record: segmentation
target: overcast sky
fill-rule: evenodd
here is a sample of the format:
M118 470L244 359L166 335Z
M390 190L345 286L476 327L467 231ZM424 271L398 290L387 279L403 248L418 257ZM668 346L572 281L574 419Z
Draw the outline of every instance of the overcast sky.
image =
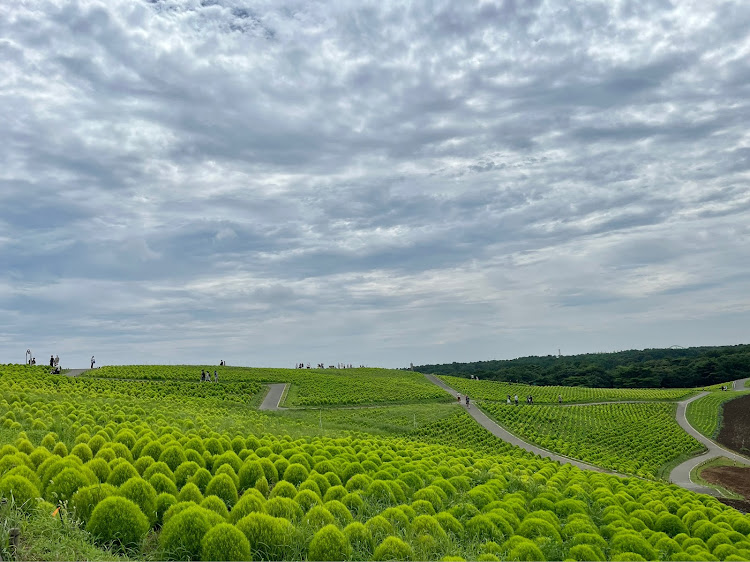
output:
M212 0L25 1L0 3L0 362L21 362L28 347L41 363L57 352L66 367L84 366L93 353L99 364L196 363L290 366L296 361L390 366L634 348L749 343L750 336L750 2L697 0L438 2L344 2Z

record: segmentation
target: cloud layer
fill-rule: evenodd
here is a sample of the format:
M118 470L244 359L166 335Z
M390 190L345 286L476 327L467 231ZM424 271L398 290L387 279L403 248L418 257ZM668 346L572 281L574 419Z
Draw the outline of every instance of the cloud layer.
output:
M750 6L745 2L593 2L403 3L243 2L239 0L31 1L0 6L0 292L0 361L21 361L28 346L40 359L53 352L81 366L93 352L101 363L201 362L288 366L299 361L397 366L424 363L648 347L748 342L750 313L750 132Z

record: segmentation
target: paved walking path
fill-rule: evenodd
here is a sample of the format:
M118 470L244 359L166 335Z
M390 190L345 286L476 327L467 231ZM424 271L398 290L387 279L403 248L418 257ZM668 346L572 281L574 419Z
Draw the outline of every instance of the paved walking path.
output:
M465 409L477 422L497 437L504 441L517 446L537 455L565 464L570 464L582 469L611 474L619 474L611 471L554 453L522 440L509 432L492 420L476 406ZM436 377L432 375L425 375L429 380L455 396L458 392Z
M69 369L65 374L66 376L71 377L76 377L91 369Z
M733 388L735 391L748 390L746 387L747 382L750 378L745 378L743 379L735 380L733 384Z
M285 383L269 384L269 390L267 394L259 407L259 410L270 410L274 411L287 409L279 406L282 397L287 384Z
M709 460L719 457L724 457L745 464L750 464L750 459L724 448L720 445L704 436L691 426L686 417L686 412L688 404L710 393L702 392L701 394L677 403L677 411L676 418L679 425L688 433L704 445L709 451L699 456L690 458L673 469L670 474L670 481L682 487L693 491L716 496L721 496L717 490L694 483L690 477L691 471L697 466ZM739 381L735 381L735 389L736 385Z

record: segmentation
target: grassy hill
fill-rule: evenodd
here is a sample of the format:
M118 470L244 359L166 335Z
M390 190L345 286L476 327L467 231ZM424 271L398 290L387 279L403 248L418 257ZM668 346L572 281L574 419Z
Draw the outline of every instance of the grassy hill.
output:
M427 391L414 373L324 373L239 371L221 374L219 383L197 383L189 380L200 367L132 367L98 371L78 380L47 374L44 368L0 366L0 495L8 500L1 508L0 553L4 559L98 559L413 560L673 560L750 559L750 518L714 500L661 482L589 472L543 459L498 440L458 407ZM296 385L317 403L316 408L266 413L255 410L267 378ZM21 529L18 551L13 552L7 539L10 527ZM367 393L369 380L373 389L354 410L349 404L356 389ZM413 399L412 405L387 405L387 398ZM668 423L659 417L650 431L657 433ZM603 449L597 452L617 461L616 454ZM336 377L340 393L327 377Z

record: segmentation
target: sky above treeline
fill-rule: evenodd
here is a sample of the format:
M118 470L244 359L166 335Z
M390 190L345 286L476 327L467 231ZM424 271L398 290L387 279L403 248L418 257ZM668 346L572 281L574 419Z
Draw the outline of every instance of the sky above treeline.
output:
M29 1L0 4L0 362L22 362L29 347L40 363L59 353L63 367L84 367L93 353L99 365L146 363L219 363L286 367L298 362L389 366L643 348L748 343L750 334L750 3L652 0L455 2L346 2L202 0Z

